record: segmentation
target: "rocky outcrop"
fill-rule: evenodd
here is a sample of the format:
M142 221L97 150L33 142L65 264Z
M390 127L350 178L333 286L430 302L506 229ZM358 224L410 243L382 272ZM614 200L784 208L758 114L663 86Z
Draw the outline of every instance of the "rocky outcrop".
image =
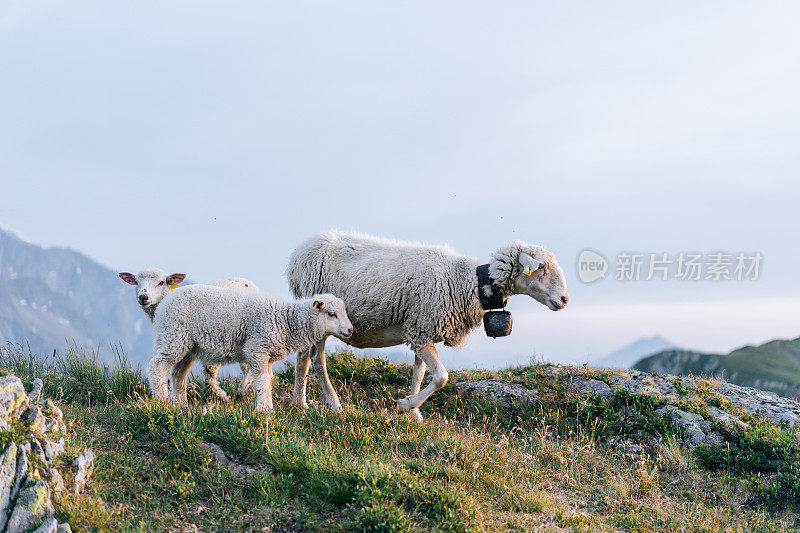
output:
M462 381L455 384L460 393L465 396L479 398L493 402L509 404L534 403L537 401L537 391L529 389L520 384L499 381L497 380L488 379L475 382Z
M42 404L42 381L37 379L33 381L31 393L26 394L22 381L14 375L0 377L0 430L7 431L9 435L24 435L8 443L0 455L0 532L15 533L32 530L39 532L71 531L68 523L59 524L54 517L55 511L54 503L59 501L61 493L68 489L62 474L58 469L57 459L65 452L65 437L66 427L61 410L49 399ZM70 473L69 478L74 480L73 486L76 493L82 490L93 466L94 454L88 450L81 453L75 463L75 474Z
M757 414L776 424L793 428L800 427L800 402L779 396L775 393L713 380L701 380L664 374L652 374L635 370L596 373L580 371L572 368L552 365L542 370L548 378L557 380L573 389L582 397L594 396L604 400L619 390L625 390L632 394L645 394L655 397L660 405L655 413L667 419L681 430L686 445L693 449L700 445L719 444L723 442L723 436L718 429L720 425L731 427L747 427L747 423L735 414L720 408L723 403L740 408L744 413ZM537 402L538 392L517 383L502 382L493 378L479 381L454 383L461 396L499 403L512 404ZM697 390L697 386L702 388L704 401L694 409L686 404L686 394Z

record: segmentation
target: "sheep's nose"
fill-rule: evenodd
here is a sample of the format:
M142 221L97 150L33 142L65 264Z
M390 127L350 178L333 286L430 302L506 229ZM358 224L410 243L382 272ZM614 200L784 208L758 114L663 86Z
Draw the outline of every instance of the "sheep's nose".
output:
M563 295L562 297L561 295L561 300L564 305L566 305L569 299L567 295Z
M147 303L148 300L148 296L145 294L141 294L143 295L139 295L138 298L140 304L143 304Z

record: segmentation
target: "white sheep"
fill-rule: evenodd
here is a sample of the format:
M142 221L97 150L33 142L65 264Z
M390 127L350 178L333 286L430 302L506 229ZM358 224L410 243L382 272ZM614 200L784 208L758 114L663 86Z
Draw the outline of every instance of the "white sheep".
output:
M290 302L247 291L233 291L210 286L190 286L168 295L156 310L154 322L154 355L148 367L148 377L152 393L159 400L168 400L166 376L171 368L192 353L206 365L245 362L252 371L257 410L272 411L271 379L273 363L283 359L288 355L318 342L331 334L346 338L353 332L343 301L329 294L317 295L310 299ZM185 402L186 389L184 380L174 384L177 398Z
M291 290L297 298L320 292L334 293L344 301L355 330L345 342L359 348L380 348L406 343L415 353L410 395L398 401L398 411L408 411L421 421L419 406L437 389L445 385L449 375L439 359L434 344L441 342L453 347L462 344L473 329L479 325L487 309L499 306L483 305L479 294L478 261L458 254L448 247L408 243L337 231L329 231L306 240L293 251L286 273ZM494 282L495 298L503 305L508 297L515 294L526 294L553 310L563 309L569 299L563 271L552 254L541 247L518 241L496 251L488 264L488 273ZM307 408L305 384L312 355L327 401L334 411L340 408L339 399L327 375L323 339L314 346L298 354L293 402L296 406ZM426 366L431 368L432 381L424 390L420 389ZM485 299L492 295L492 284L481 287Z
M152 322L157 306L170 291L178 287L187 275L179 272L167 276L166 271L156 268L142 270L135 275L128 272L119 272L119 277L128 283L136 286L137 301L142 309ZM259 289L253 282L245 278L237 277L230 277L211 283L211 285L229 289L258 291ZM204 371L208 385L212 392L223 401L229 401L228 394L220 387L217 377L220 365L204 366ZM248 392L252 385L252 375L248 370L245 364L241 364L242 380L238 392L243 395ZM187 359L178 363L173 371L176 377L184 379L194 361L194 357L187 357Z

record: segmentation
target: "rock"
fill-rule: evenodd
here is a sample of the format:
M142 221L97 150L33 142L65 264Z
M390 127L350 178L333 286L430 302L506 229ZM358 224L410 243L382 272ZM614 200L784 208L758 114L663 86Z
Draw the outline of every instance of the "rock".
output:
M25 531L39 523L43 519L52 516L55 512L53 505L50 499L50 492L47 483L41 480L31 486L23 489L20 493L8 522L6 533L19 533Z
M43 389L43 383L41 379L35 378L32 382L32 388L31 392L27 394L28 401L32 404L36 403L40 399L41 393Z
M635 443L627 443L624 448L624 453L629 455L636 456L641 454L643 450L642 446Z
M74 492L77 496L83 489L86 481L93 471L95 455L91 450L85 450L74 460L73 465L76 469L74 481Z
M203 443L203 447L209 450L212 458L212 464L219 467L224 467L228 466L228 460L223 449L219 445L211 443Z
M455 383L455 386L459 393L466 397L479 398L494 402L514 405L518 405L528 403L536 403L538 398L537 391L529 389L521 384L504 382L490 379L472 382L466 381Z
M66 488L63 478L56 468L52 468L49 470L50 478L50 486L53 492L63 492Z
M16 500L23 482L27 477L29 468L28 453L30 449L29 443L25 443L23 446L19 447L14 486L11 493L11 500Z
M25 443L30 445L30 452L38 457L42 462L46 464L47 462L43 447L35 435L29 432L28 437L28 441L29 442Z
M712 428L710 422L706 421L702 415L684 410L672 405L667 405L656 410L656 414L663 416L672 420L673 424L677 426L683 430L684 437L684 441L689 448L693 449L701 445L717 444L721 444L723 440L722 436Z
M58 523L56 518L50 518L42 523L38 528L33 531L33 533L57 533Z
M56 406L52 400L48 399L45 404L45 412L49 418L53 418L57 420L63 420L63 413L61 409Z
M15 443L11 442L6 449L0 459L0 531L2 531L8 518L8 510L11 499L17 463L17 447Z
M0 430L9 430L11 420L18 418L29 407L28 398L21 380L17 377L13 375L0 377Z
M800 417L796 414L790 411L786 411L782 413L778 413L774 415L772 421L779 423L786 423L789 428L796 428L800 423Z
M745 428L749 425L738 418L714 407L709 407L708 410L709 416L710 416L719 422L726 424L734 424L740 427Z
M40 408L34 404L27 412L27 420L29 424L29 428L31 432L38 436L43 435L46 429L46 419Z
M44 452L47 464L50 465L60 454L64 453L65 449L65 441L64 437L61 437L58 442L54 442L46 438L42 438L44 445Z
M580 380L577 387L580 393L585 394L594 394L603 398L607 398L611 393L611 387L606 383L602 381L594 379L589 379L587 380Z
M56 533L72 533L72 531L69 522L65 522L57 525Z

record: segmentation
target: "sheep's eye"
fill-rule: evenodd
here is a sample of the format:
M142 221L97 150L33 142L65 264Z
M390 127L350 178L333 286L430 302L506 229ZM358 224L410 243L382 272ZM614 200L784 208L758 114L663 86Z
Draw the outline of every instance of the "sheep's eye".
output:
M162 281L157 285L160 286L164 285L164 281Z
M334 312L329 312L328 315L333 318L337 318L337 314Z
M537 270L541 270L543 273L545 270L545 264L543 263L541 264L540 265Z

